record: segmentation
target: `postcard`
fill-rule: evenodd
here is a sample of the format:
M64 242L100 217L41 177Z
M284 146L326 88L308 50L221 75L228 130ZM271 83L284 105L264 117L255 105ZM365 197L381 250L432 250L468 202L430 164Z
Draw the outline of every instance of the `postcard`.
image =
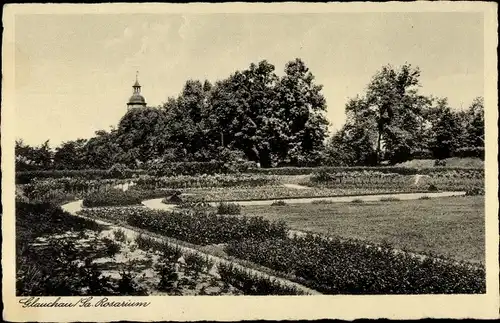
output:
M499 318L498 128L496 3L463 2L314 3L64 4L11 4L4 7L2 107L1 115L3 319L14 322L47 322L295 320L381 318L413 319L430 318Z

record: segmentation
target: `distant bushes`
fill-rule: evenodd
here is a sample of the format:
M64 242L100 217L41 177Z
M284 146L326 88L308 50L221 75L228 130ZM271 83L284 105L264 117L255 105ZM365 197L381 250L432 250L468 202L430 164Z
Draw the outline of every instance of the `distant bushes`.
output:
M479 158L483 160L484 160L484 157L485 151L484 147L462 147L464 148L459 148L454 152L453 156L462 158L473 157Z
M217 213L223 215L239 215L241 212L241 207L240 205L235 203L230 203L222 202L218 204L217 209Z
M248 162L233 163L216 161L212 161L208 162L169 162L153 163L149 165L148 172L151 174L157 176L193 175L208 174L206 175L221 174L244 172L255 165L254 163Z
M199 175L204 174L210 175L219 174L229 174L245 172L254 167L256 163L250 162L224 162L213 161L209 162L177 162L151 163L147 169L130 169L121 164L115 164L109 169L62 170L38 170L20 171L16 172L16 184L28 184L33 178L61 178L66 177L79 178L88 180L103 179L117 179L132 178L141 175L147 174L157 176Z
M109 179L121 179L138 177L140 175L148 175L170 177L182 175L187 176L225 174L235 174L240 173L270 175L308 175L314 173L324 172L329 173L344 173L353 172L374 171L382 173L393 173L403 175L414 175L416 174L427 175L450 171L473 172L484 172L483 168L438 167L417 168L407 167L388 166L370 167L366 166L346 167L331 167L327 166L313 167L290 167L268 168L256 168L254 163L247 162L235 164L231 164L220 162L182 162L178 163L172 163L154 164L148 169L130 169L117 165L108 170L97 169L83 170L48 170L26 171L16 172L16 184L24 184L28 183L35 178L41 179L46 178L62 178L66 177L77 178L86 180ZM246 179L245 176L241 176L242 185L259 185L266 179Z
M466 196L470 196L483 195L485 194L485 190L484 187L473 187L475 188L471 188L466 191Z
M122 164L115 164L107 171L109 178L117 178L119 179L128 178L129 175L130 177L131 171L127 166L126 166Z

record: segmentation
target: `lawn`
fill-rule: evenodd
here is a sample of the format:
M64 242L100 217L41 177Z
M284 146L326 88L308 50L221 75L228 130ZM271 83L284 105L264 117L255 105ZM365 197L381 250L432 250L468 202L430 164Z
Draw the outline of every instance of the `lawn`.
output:
M314 204L299 204L280 206L246 206L242 208L242 214L249 215L260 215L268 219L274 220L283 219L292 229L378 242L387 241L395 247L422 253L431 253L471 262L484 262L485 253L484 228L484 196L474 196L472 197L453 197L422 200L354 203Z

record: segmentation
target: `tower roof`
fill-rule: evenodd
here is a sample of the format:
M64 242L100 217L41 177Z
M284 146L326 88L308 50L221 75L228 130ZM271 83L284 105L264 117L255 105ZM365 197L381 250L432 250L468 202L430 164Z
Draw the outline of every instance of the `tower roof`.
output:
M127 106L131 107L132 106L146 106L146 102L144 97L141 95L140 90L141 86L138 81L138 70L136 73L136 80L133 86L134 89L133 94L130 98L127 104Z
M129 105L137 104L144 105L146 104L145 98L140 94L138 93L134 93L130 98L128 104Z

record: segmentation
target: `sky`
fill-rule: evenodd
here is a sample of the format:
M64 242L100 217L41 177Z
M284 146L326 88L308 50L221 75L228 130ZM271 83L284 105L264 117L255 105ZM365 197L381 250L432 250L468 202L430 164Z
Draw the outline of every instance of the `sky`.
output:
M327 102L327 115L332 131L339 129L345 121L344 107L348 100L358 95L363 95L372 76L384 65L400 66L406 62L421 69L421 94L446 97L453 108L466 108L475 97L484 95L483 13L434 12L422 13L373 13L261 14L126 14L16 15L15 22L15 89L16 137L31 145L38 145L48 139L53 147L65 141L92 137L97 130L110 130L126 112L126 106L138 70L143 94L149 106L158 106L172 96L177 96L188 79L207 79L213 83L264 59L273 64L278 75L282 75L285 64L298 57L304 61L315 77L316 83L324 85L322 92Z

